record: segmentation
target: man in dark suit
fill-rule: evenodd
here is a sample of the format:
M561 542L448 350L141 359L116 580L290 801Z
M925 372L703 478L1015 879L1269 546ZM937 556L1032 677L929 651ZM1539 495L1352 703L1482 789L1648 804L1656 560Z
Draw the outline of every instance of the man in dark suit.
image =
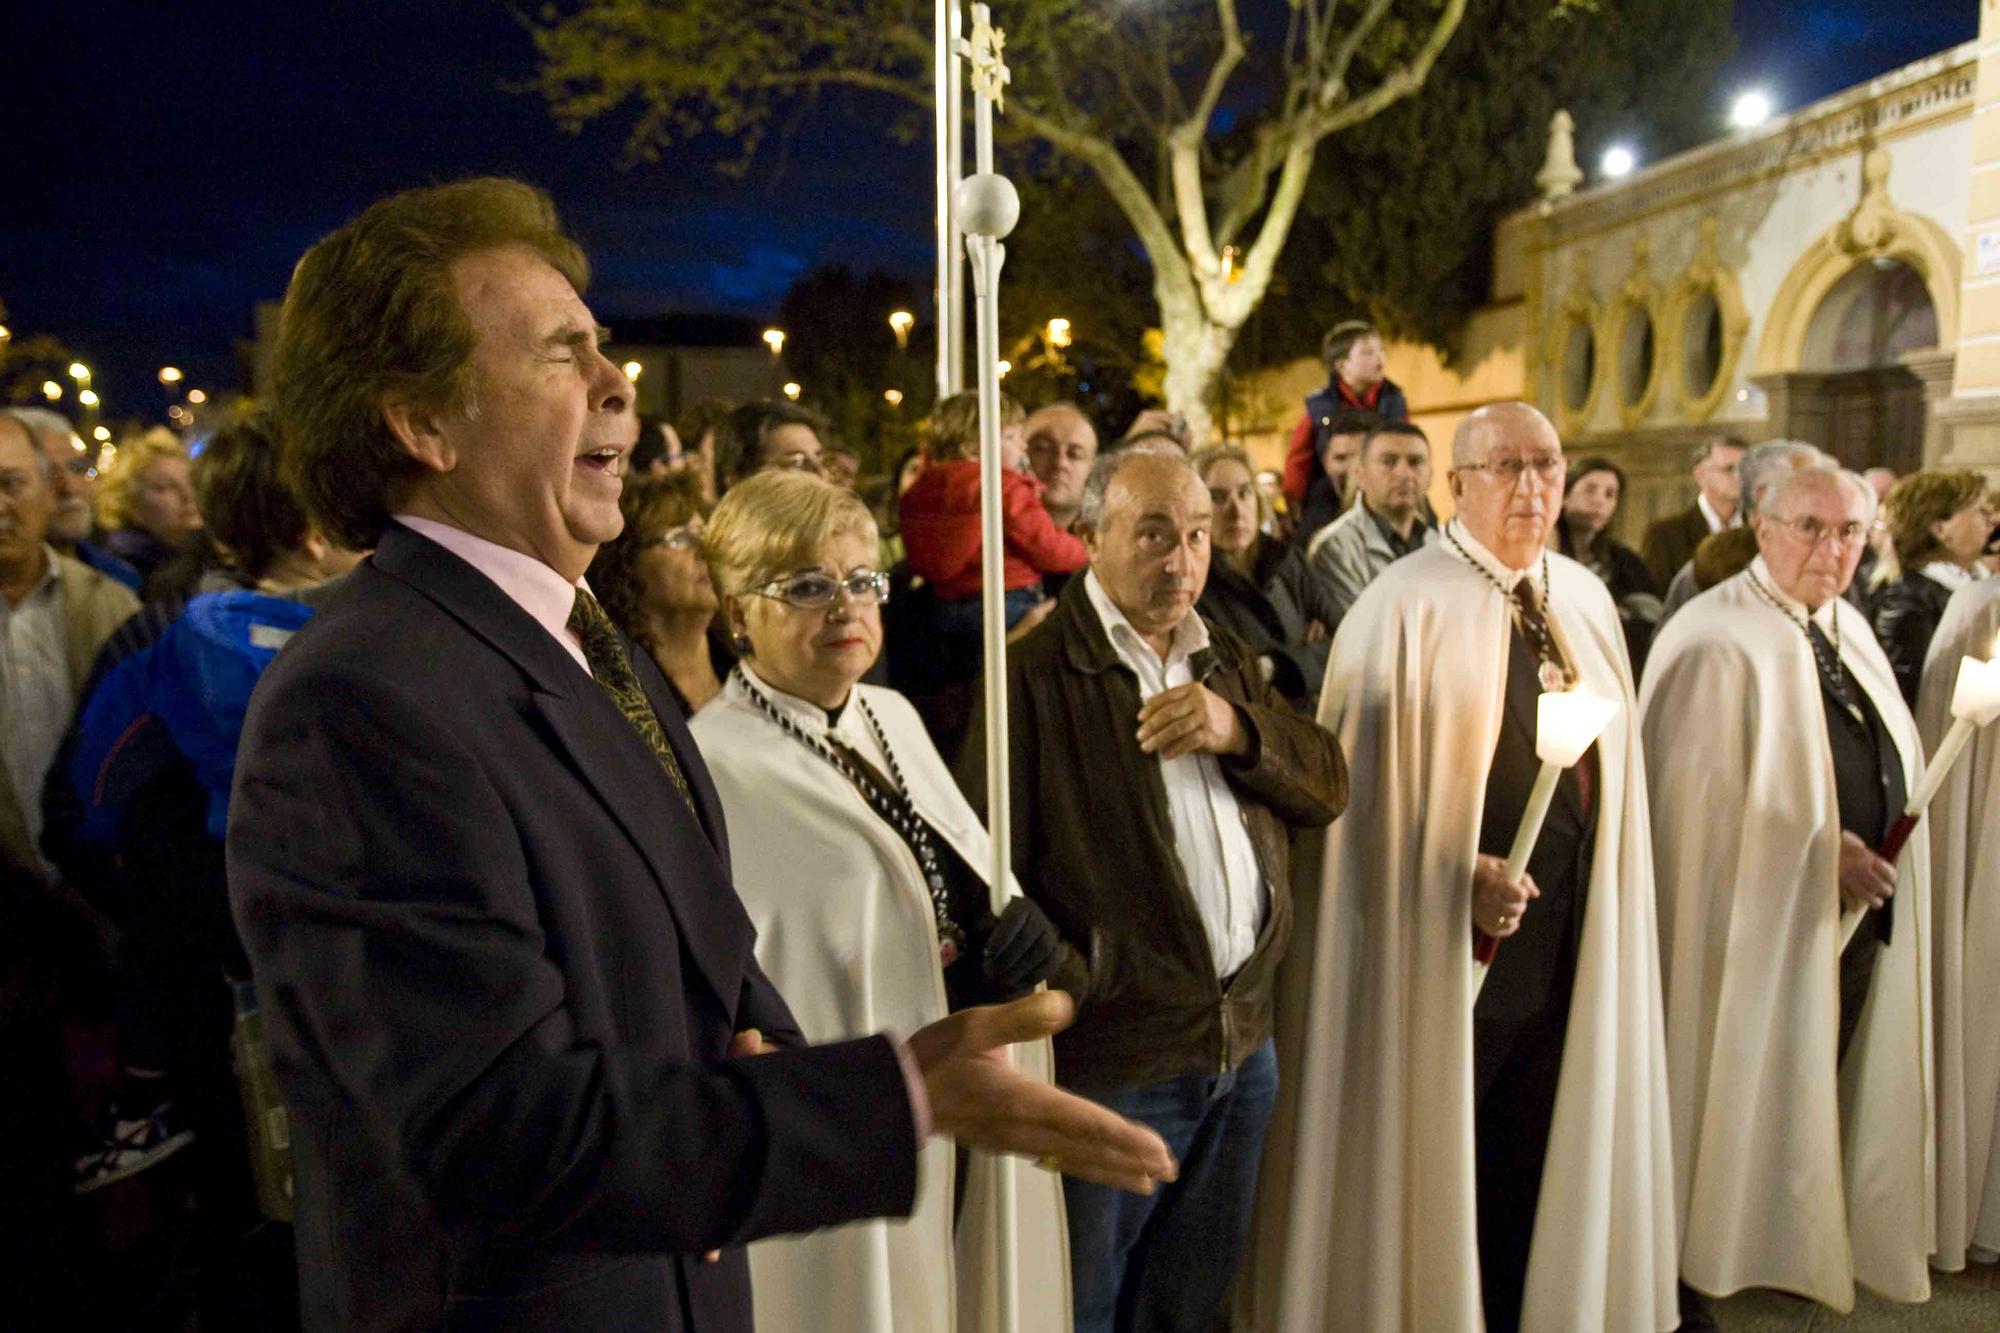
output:
M1725 434L1706 437L1694 448L1690 466L1698 489L1697 501L1685 511L1655 521L1647 528L1641 553L1657 588L1665 590L1707 536L1742 523L1738 513L1740 489L1737 466L1747 445L1741 440Z
M883 1035L811 1049L752 957L753 930L731 887L723 812L663 677L613 629L581 580L596 546L618 533L627 380L598 350L602 334L579 295L587 269L544 195L513 181L475 180L386 198L307 252L288 291L274 367L289 473L321 530L376 553L281 654L253 697L238 765L227 844L231 900L256 972L273 1059L292 1119L302 1297L307 1327L748 1330L747 1240L909 1210L919 1146L932 1129L985 1148L1056 1158L1064 1171L1145 1191L1174 1168L1157 1136L1011 1071L998 1048L1063 1026L1072 1008L1062 995L958 1014L899 1043Z

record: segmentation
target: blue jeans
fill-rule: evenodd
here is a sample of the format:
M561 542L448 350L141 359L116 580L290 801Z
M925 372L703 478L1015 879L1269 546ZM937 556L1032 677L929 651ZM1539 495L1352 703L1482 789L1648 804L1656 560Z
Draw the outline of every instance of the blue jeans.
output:
M1075 1333L1212 1333L1229 1292L1250 1226L1263 1141L1277 1091L1278 1075L1273 1043L1267 1040L1234 1071L1188 1076L1090 1095L1095 1101L1160 1133L1180 1164L1180 1177L1148 1197L1065 1177L1064 1186L1071 1252Z

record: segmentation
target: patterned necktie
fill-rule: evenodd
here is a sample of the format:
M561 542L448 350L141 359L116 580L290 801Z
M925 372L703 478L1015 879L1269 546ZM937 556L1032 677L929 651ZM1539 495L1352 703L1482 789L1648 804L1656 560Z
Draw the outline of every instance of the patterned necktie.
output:
M1515 582L1512 594L1517 618L1524 635L1536 655L1541 682L1545 690L1564 690L1573 688L1580 678L1564 646L1553 630L1542 608L1542 602L1530 579L1525 574Z
M627 656L622 639L603 608L591 594L579 588L566 626L577 635L592 675L651 750L692 812L700 815L682 771Z

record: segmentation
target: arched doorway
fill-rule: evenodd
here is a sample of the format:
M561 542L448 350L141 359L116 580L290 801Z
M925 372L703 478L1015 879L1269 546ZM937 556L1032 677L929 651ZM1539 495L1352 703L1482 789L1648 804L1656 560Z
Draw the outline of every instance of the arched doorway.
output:
M1861 261L1829 290L1810 319L1802 351L1800 371L1817 379L1825 410L1824 445L1846 466L1857 469L1884 465L1904 474L1922 466L1925 413L1924 382L1907 366L1909 356L1936 348L1938 341L1938 312L1921 274L1899 259L1882 257Z

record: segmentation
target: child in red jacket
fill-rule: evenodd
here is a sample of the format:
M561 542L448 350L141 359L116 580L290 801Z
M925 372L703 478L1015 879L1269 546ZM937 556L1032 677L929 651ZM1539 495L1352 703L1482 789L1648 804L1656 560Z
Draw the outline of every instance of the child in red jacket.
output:
M978 401L976 393L963 392L943 400L923 424L924 443L931 462L900 500L900 523L909 569L928 583L938 603L940 630L975 632L979 623L982 567ZM1077 572L1089 563L1084 542L1056 525L1041 503L1042 484L1025 471L1024 411L1014 399L1001 395L1002 494L1006 622L1011 629L1043 596L1041 584L1044 575Z

